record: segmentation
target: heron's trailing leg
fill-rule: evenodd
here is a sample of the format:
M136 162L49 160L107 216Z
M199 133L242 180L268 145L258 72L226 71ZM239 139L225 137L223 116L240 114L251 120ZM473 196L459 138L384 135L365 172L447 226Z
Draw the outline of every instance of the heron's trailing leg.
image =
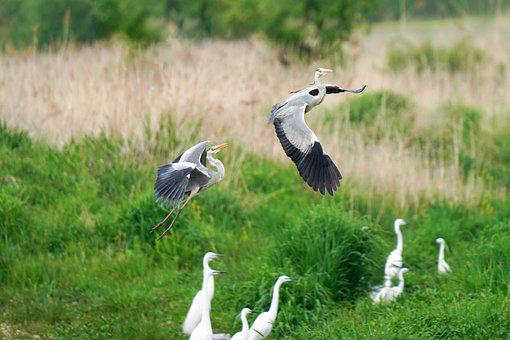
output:
M150 233L152 233L159 228L165 223L175 210L175 206L168 215L159 223L154 227L151 229Z
M190 200L191 199L191 195L190 195L182 206L178 211L176 215L172 221L170 225L158 238L158 240L165 236L171 229L176 221L178 217L184 208ZM168 216L167 217L168 219Z

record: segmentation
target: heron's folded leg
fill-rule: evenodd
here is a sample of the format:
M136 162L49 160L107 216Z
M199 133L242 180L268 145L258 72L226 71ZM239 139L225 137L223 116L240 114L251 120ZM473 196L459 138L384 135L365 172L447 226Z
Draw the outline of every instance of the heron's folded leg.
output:
M158 238L158 240L165 236L171 229L176 221L178 217L188 202L190 201L191 197L190 195L182 206L178 211L176 215L172 221L170 225Z
M175 208L173 208L169 214L159 223L154 227L152 228L150 232L152 233L163 225L168 219L172 214L174 212Z

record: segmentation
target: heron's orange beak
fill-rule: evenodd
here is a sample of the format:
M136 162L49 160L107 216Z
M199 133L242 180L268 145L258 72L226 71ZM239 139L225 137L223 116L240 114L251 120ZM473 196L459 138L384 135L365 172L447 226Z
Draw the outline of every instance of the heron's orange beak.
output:
M212 148L210 149L214 151L219 151L224 149L229 145L226 143L222 143L224 144L221 144Z

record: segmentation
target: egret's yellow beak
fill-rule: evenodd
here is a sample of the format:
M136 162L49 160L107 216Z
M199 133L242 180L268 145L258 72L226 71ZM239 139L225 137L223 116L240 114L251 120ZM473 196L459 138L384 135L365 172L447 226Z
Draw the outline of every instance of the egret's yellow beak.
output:
M331 73L334 71L331 69L323 69L323 72L327 73Z
M218 145L211 148L211 150L215 151L219 151L225 149L228 145L227 143L223 143L223 144Z

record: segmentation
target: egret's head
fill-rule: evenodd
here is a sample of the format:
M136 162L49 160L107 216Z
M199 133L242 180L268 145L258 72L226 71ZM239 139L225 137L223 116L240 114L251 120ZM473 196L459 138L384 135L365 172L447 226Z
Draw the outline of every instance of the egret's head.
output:
M250 314L253 312L251 309L247 308L243 308L241 312L242 317L243 316L247 316L245 315Z
M322 68L317 68L315 73L317 77L320 77L326 74L334 72L330 69Z
M395 222L395 227L398 226L406 225L406 222L402 219L398 218L400 219L396 219Z
M296 281L300 279L296 278L290 277L284 275L279 277L277 282L282 282L280 283L291 281Z
M208 150L208 154L215 154L224 149L229 145L226 143L224 143L222 144L210 147Z
M435 240L436 244L444 244L445 242L446 241L442 238L438 238Z
M212 261L220 258L225 256L222 254L217 254L213 252L209 252L204 255L204 260L208 263Z

